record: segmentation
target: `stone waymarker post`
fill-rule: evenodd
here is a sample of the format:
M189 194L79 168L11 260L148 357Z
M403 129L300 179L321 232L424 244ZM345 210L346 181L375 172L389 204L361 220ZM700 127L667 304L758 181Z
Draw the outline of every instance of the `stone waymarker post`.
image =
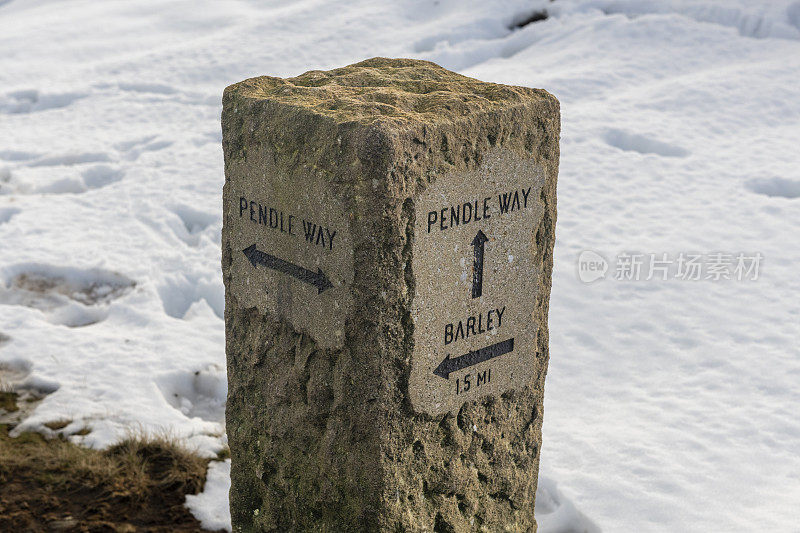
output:
M227 423L232 460L231 507L234 531L533 531L541 430L542 394L548 358L547 318L554 237L560 118L558 101L546 91L479 82L424 61L376 58L329 72L312 71L294 78L255 77L227 88L224 95L223 134L225 165L223 248L229 388Z

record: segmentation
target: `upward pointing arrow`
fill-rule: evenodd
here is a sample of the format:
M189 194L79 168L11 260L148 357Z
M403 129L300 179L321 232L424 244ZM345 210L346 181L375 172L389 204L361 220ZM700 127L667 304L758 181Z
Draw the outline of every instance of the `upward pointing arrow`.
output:
M484 263L484 245L490 239L479 229L471 244L474 248L473 282L472 285L472 298L479 298L482 294L483 273Z
M329 288L334 286L319 267L317 273L299 266L257 249L255 243L242 251L254 268L259 264L294 277L299 280L310 284L318 289L318 294Z

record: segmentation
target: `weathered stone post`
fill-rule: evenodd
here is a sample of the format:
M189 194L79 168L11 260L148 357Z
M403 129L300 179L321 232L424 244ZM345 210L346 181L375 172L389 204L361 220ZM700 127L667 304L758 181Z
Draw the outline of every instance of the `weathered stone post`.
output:
M543 90L484 83L419 60L375 58L329 72L311 71L293 78L258 77L227 87L222 118L225 171L222 269L226 288L226 323L229 388L227 424L232 460L231 507L234 531L396 532L535 531L534 504L541 439L542 394L548 359L548 311L554 238L560 119L558 100Z

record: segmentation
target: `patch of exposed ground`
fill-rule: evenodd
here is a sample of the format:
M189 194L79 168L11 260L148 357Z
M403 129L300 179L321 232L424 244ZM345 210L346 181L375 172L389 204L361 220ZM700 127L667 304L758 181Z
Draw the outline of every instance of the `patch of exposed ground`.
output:
M107 450L100 451L79 447L61 438L47 440L38 433L25 433L16 438L9 438L9 425L0 425L0 531L129 532L151 532L155 533L203 531L199 523L184 506L185 496L202 490L208 461L193 454L166 438L131 438ZM12 395L2 397L8 408L14 408Z

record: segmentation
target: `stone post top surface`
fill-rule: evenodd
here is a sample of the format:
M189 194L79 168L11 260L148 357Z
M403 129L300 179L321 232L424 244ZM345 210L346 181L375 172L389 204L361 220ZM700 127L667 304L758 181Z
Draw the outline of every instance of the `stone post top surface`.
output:
M354 122L366 125L378 122L405 125L454 120L478 113L484 113L519 104L546 101L558 109L558 100L545 90L485 82L455 73L428 61L411 59L398 59L377 57L329 71L312 70L295 77L285 78L266 76L251 78L230 86L225 91L224 100L241 99L257 101L271 101L306 110L331 118L337 123Z

